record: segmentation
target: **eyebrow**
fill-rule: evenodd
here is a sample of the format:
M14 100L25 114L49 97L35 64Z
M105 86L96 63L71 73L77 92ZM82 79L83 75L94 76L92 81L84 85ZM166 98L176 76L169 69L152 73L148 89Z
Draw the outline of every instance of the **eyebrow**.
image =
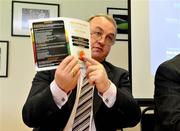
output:
M102 31L103 32L105 31L100 27L99 26L95 28L98 29ZM110 33L106 35L113 35L115 38L115 34L114 33Z

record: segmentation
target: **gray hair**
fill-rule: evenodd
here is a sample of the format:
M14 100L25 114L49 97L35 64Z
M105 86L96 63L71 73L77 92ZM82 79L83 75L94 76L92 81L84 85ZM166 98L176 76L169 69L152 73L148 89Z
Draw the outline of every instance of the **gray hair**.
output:
M88 21L89 22L95 18L96 17L103 17L109 21L114 25L115 29L117 29L117 25L116 22L112 16L107 14L96 14L98 15L94 15L89 18ZM114 32L117 33L117 32L118 31Z

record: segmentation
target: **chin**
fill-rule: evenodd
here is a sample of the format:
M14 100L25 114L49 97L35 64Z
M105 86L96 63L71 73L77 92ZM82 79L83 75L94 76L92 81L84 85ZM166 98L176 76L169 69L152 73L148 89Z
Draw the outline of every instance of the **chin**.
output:
M91 56L92 54L92 58L95 58L100 57L100 53L96 52L92 52Z
M92 53L92 58L100 62L104 61L102 60L102 56L101 56L96 53Z

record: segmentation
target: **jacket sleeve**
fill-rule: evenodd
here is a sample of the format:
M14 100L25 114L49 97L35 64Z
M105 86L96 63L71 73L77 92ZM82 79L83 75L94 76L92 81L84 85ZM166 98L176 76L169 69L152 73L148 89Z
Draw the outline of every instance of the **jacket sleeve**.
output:
M34 78L33 80L31 89L27 99L23 107L22 114L23 119L24 123L30 127L38 127L43 124L45 125L45 123L49 123L54 120L51 118L56 119L57 116L58 117L64 119L65 119L63 114L66 114L63 109L61 110L58 108L53 99L53 97L50 90L50 84L53 79L53 76L50 71L46 71L44 72L38 72ZM63 122L58 121L63 125L64 127Z
M128 72L122 69L116 68L112 68L111 73L108 74L109 77L110 75L110 80L116 85L117 91L116 100L114 104L111 108L106 107L104 104L101 105L96 117L96 125L102 125L101 127L104 125L109 125L111 130L115 128L115 129L119 129L128 127L132 127L134 126L140 121L141 115L140 107L138 105L135 99L133 98L130 84Z
M140 108L135 99L133 98L131 86L130 85L129 76L128 72L124 71L120 76L119 81L117 87L117 94L116 101L114 105L114 108L116 112L114 117L116 117L122 122L123 128L126 127L132 127L136 125L140 120L141 116L141 113Z

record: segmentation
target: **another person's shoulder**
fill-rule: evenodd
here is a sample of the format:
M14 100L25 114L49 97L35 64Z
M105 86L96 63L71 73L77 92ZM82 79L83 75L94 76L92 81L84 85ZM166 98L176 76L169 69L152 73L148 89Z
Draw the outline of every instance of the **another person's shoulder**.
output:
M156 71L155 78L155 80L161 78L161 77L173 79L175 75L176 76L180 74L180 54L176 56L171 59L168 60L160 64Z
M168 60L164 62L159 65L158 70L163 69L172 69L176 70L176 69L180 70L180 54L177 55L171 59Z

